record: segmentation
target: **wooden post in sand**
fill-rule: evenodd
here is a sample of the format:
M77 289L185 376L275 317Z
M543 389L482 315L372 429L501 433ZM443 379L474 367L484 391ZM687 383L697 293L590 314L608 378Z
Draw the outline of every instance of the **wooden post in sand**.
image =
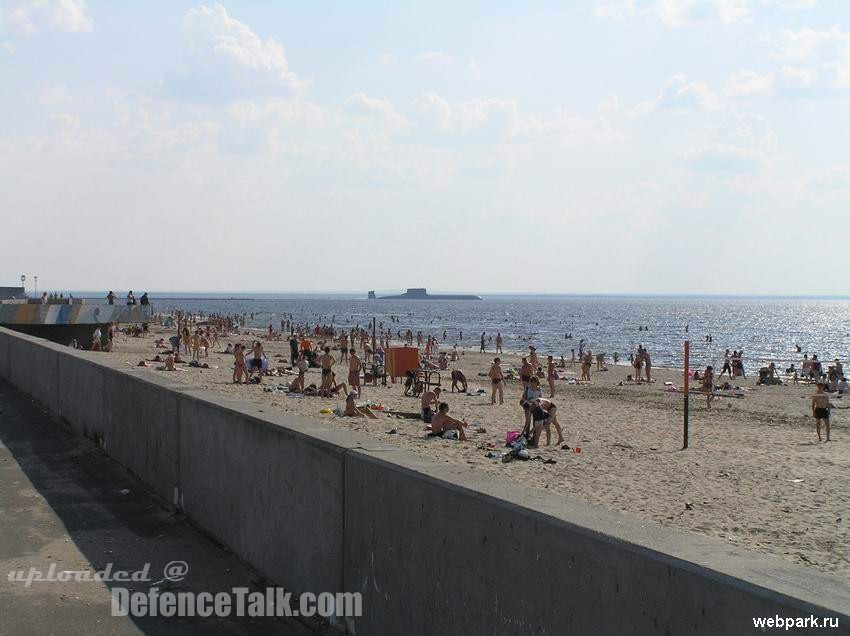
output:
M689 340L686 340L684 344L684 407L683 450L688 448L689 406L689 361L690 345Z
M372 350L373 358L372 362L373 370L373 386L377 386L377 364L375 363L377 350L376 345L376 319L377 318L373 317L372 323Z

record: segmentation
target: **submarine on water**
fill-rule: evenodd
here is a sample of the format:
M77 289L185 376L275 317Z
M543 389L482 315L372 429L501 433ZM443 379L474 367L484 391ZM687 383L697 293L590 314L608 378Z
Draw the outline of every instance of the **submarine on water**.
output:
M397 295L377 297L374 291L368 291L368 299L387 300L483 300L480 296L475 295L451 294L428 294L426 288L408 288L405 293Z

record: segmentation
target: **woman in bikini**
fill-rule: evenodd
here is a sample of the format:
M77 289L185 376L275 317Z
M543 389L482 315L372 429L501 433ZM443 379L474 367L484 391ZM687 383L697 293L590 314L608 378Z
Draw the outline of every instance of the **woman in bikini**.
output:
M534 448L538 446L541 432L545 429L546 437L546 446L550 445L551 441L550 425L554 425L558 435L557 446L564 442L560 425L557 419L557 406L550 400L542 398L538 398L532 404L532 418L534 422L533 443Z
M247 377L247 372L243 348L241 344L237 343L234 347L233 351L235 360L234 362L233 383L242 383L243 372Z

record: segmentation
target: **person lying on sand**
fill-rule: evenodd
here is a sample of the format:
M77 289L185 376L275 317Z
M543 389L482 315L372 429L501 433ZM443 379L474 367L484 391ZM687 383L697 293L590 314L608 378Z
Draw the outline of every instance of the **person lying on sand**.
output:
M355 402L357 395L356 391L351 391L348 395L346 401L346 405L344 413L345 416L358 417L366 417L372 419L377 419L377 416L367 407L358 407Z
M439 405L437 414L433 418L431 424L431 435L434 436L442 435L445 431L454 430L458 431L459 441L467 441L464 429L467 425L466 423L455 419L448 415L449 405L442 401Z

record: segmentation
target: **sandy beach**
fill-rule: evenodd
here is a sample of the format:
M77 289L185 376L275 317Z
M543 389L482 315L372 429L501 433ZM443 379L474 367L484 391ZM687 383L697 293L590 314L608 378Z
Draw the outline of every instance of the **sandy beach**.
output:
M290 377L264 377L261 385L236 385L231 382L233 355L212 352L201 361L218 368L201 369L182 364L176 372L159 371L152 362L146 373L168 375L180 382L288 413L332 421L335 426L356 430L442 463L464 464L488 474L495 480L512 480L562 496L583 500L640 519L719 538L738 546L766 553L840 576L850 576L850 430L850 413L833 410L832 443L818 444L808 398L815 390L811 385L757 386L753 376L733 381L743 392L743 398L716 398L710 411L703 396L690 396L690 449L682 451L683 394L670 391L664 381L681 387L682 370L653 368L653 385L620 384L631 370L627 365L608 365L608 371L592 372L592 384L584 385L569 382L580 373L577 366L563 370L554 399L568 450L554 445L530 449L531 456L553 461L501 461L506 431L523 428L519 380L507 381L504 405L491 405L486 373L493 356L466 351L452 367L464 370L472 395L449 393L450 372L442 372L443 396L454 417L468 421L468 442L426 437L424 423L379 412L377 419L339 417L319 411L344 405L345 398L302 397L264 389L288 382ZM154 326L147 338L116 337L114 352L101 354L134 366L158 353L153 340L175 332ZM404 397L402 383L364 387L362 397L397 411L418 412L419 398ZM289 342L262 340L271 367L288 368ZM222 338L219 351L228 343L249 342L254 337L244 334ZM504 369L517 367L521 358L515 354L503 354ZM310 369L307 382L320 383L319 369ZM850 406L850 398L832 398L838 407ZM345 364L337 375L348 375Z

